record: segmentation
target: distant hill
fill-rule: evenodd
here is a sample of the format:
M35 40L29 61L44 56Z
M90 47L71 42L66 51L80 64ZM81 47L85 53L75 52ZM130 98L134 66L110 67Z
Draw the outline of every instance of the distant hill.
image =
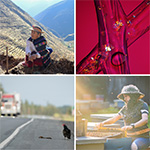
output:
M22 9L27 12L30 16L34 17L35 16L46 9L52 5L53 5L61 1L64 1L62 0L12 0L12 2L13 2Z
M62 43L62 41L51 32L43 25L37 21L35 20L24 11L17 6L10 0L0 0L0 53L5 53L6 46L8 46L9 50L9 54L17 58L21 58L25 57L25 53L26 41L30 36L30 29L32 25L37 25L41 27L45 33L44 34L45 38L46 37L48 44L48 46L52 47L54 51L52 55L52 58L57 59L63 58L67 58L69 60L73 60L74 55L73 52L70 51L66 45Z
M51 6L45 10L34 17L35 19L46 26L52 32L59 37L65 37L69 34L75 33L74 32L74 1L72 0L65 0L63 1L58 3ZM72 36L65 40L73 40L73 37L75 36Z

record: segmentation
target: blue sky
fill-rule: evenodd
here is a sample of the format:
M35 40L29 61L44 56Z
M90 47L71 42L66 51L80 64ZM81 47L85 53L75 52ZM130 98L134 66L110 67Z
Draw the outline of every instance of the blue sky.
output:
M33 17L41 12L50 6L57 3L61 1L64 1L62 0L12 0L12 2L13 2L18 6L28 13L30 15Z
M32 103L37 104L45 105L48 103L52 104L56 106L70 105L73 106L74 104L74 77L72 76L0 76L0 82L3 86L6 92L10 93L15 92L20 93L21 97L23 101L26 99L30 102L34 102Z

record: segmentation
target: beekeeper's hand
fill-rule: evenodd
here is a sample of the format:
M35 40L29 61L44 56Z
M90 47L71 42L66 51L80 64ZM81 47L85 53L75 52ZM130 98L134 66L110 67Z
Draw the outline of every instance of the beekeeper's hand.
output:
M123 131L130 130L133 128L130 124L129 126L124 126L120 129Z
M97 125L98 130L100 127L104 126L104 123L102 122L98 124Z

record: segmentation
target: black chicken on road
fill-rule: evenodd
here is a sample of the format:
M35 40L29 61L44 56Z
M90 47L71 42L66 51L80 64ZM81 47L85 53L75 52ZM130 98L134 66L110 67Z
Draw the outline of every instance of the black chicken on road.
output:
M63 130L63 134L65 138L71 139L71 131L64 123L63 125L64 129Z

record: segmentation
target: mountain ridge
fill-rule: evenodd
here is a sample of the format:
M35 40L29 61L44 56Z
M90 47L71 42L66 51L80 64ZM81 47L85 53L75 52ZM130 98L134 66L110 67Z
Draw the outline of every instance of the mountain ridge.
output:
M34 17L35 19L43 24L48 28L49 28L51 32L56 35L62 38L63 38L70 34L74 33L74 4L73 0L66 0L59 2L49 7L45 10L40 13ZM73 40L73 36L74 37L73 35L71 40ZM55 32L52 31L54 30Z

